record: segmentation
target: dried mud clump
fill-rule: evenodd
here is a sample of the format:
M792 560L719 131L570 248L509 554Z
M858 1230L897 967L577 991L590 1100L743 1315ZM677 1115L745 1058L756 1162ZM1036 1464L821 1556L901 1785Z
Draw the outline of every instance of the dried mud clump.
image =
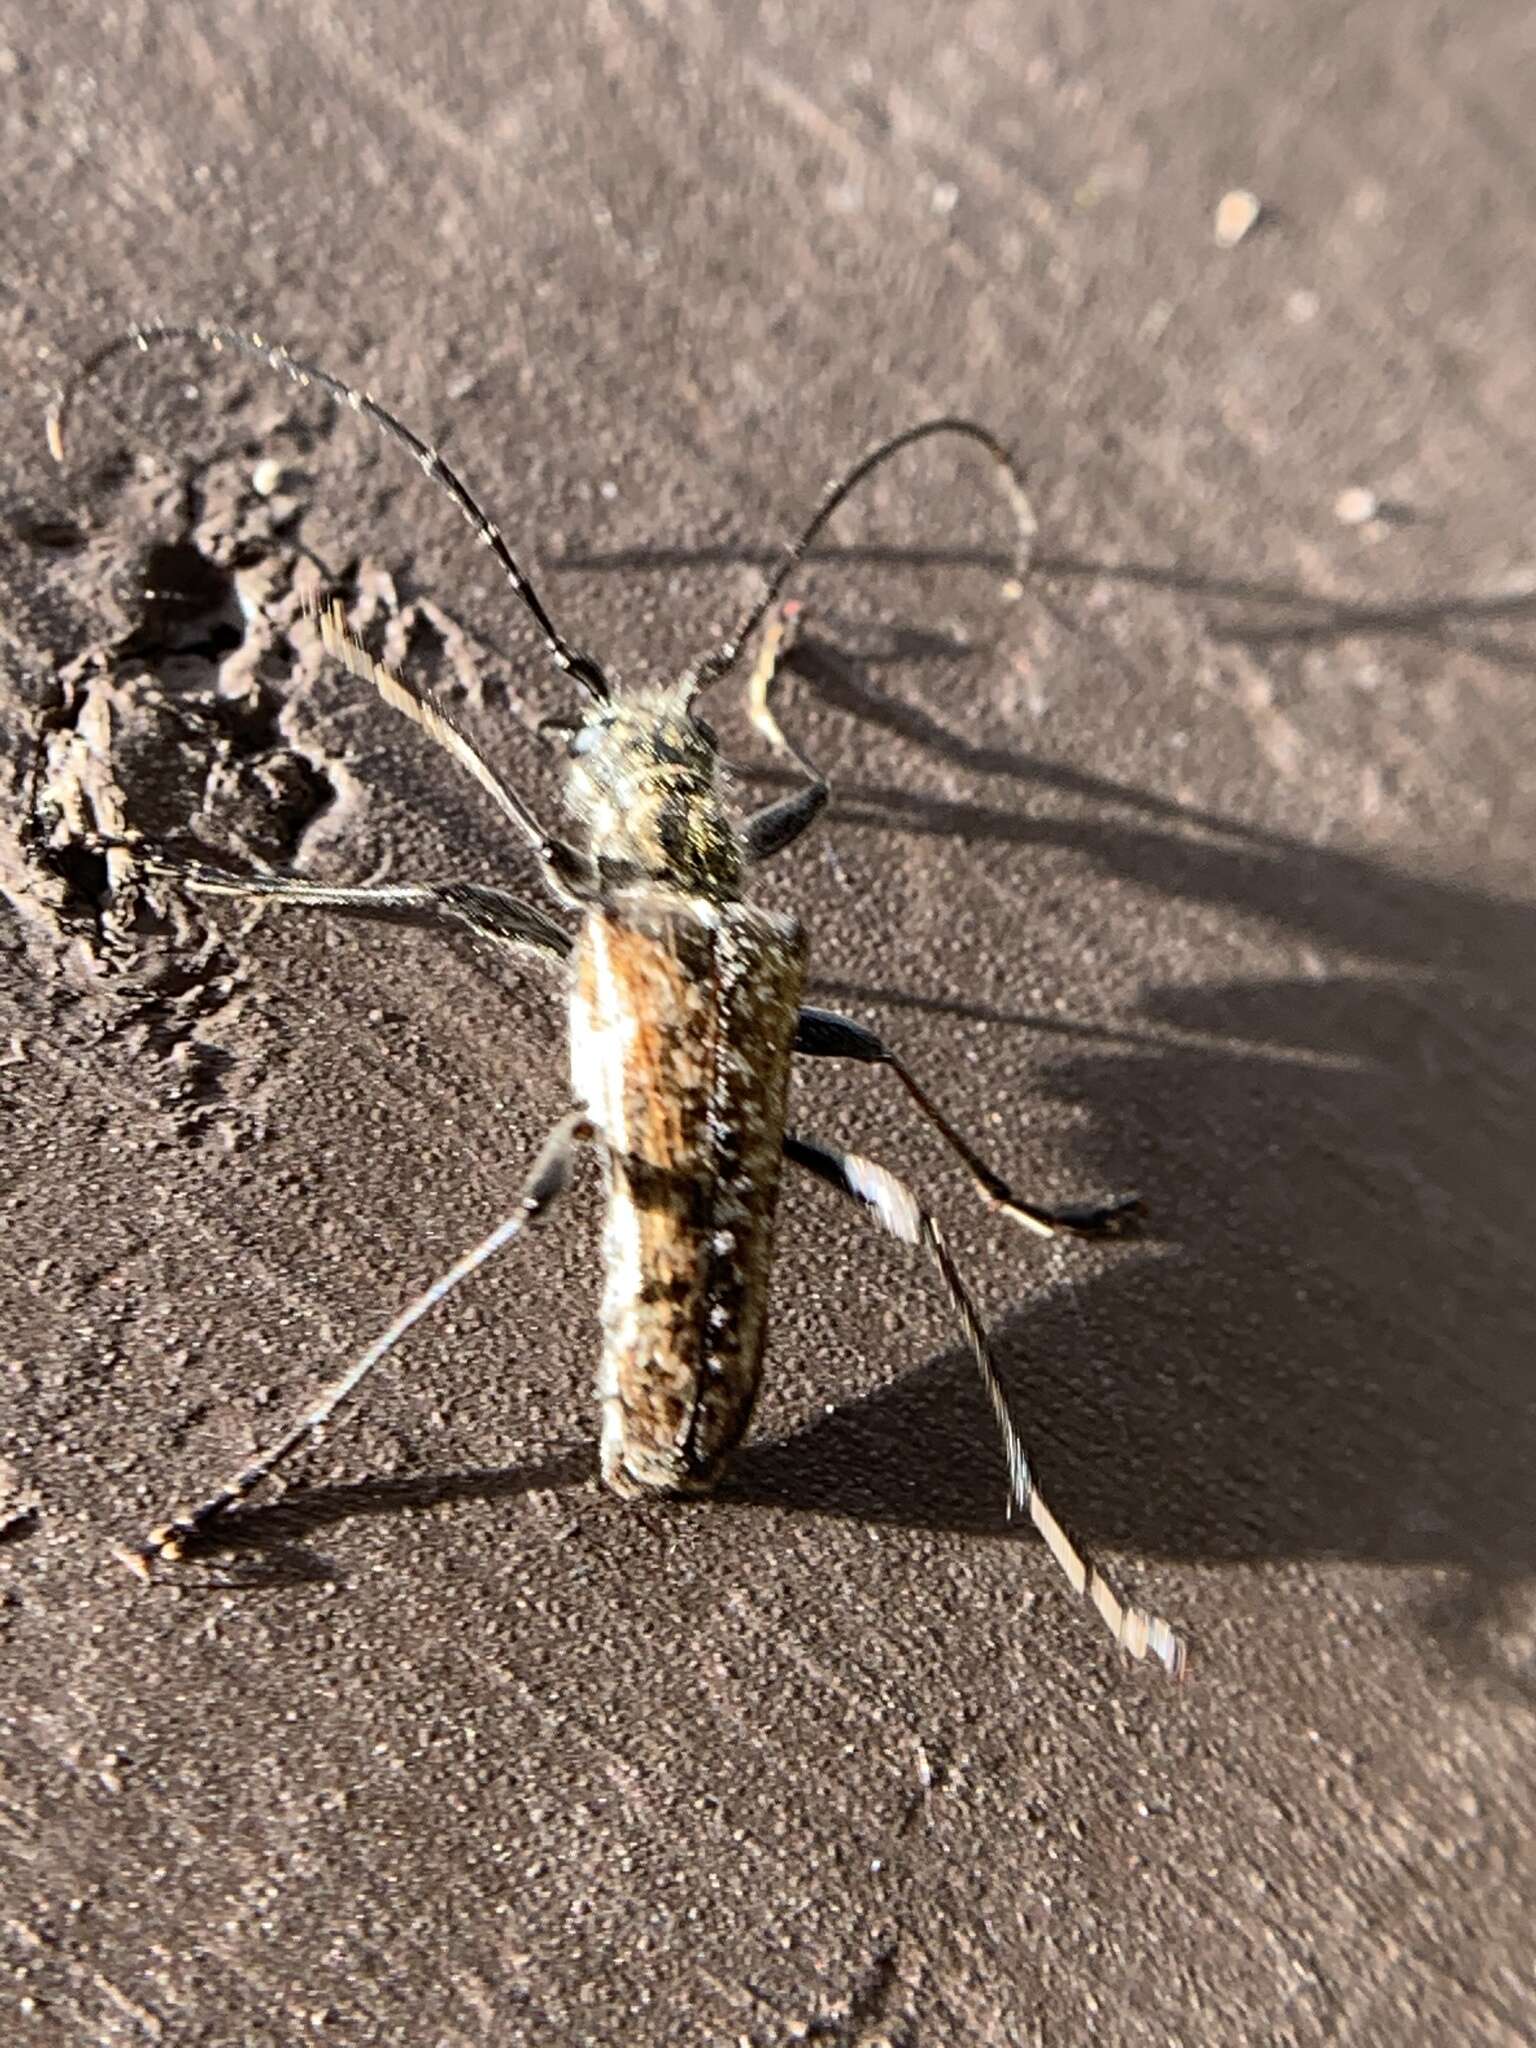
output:
M122 1032L175 1063L173 1095L202 1101L230 1063L246 977L243 910L192 896L146 866L145 854L248 871L312 868L325 840L354 830L365 797L346 765L330 705L348 686L327 663L313 611L319 593L339 594L353 629L378 639L388 660L447 671L447 687L484 702L488 652L426 600L402 606L389 573L363 560L329 574L298 538L300 502L282 489L290 470L243 451L174 475L157 462L117 460L93 473L85 515L11 511L31 691L0 688L10 714L6 802L0 809L0 891L15 912L6 946L23 948L41 983L68 995L85 1036ZM80 650L61 663L51 650L62 641Z
M57 672L57 700L40 718L15 839L0 851L0 883L43 950L97 990L152 991L167 977L180 981L208 935L196 910L146 879L132 856L135 845L241 865L280 866L294 861L310 828L337 799L337 772L303 722L292 700L294 681L319 665L318 647L303 611L296 559L277 539L272 501L258 503L254 522L244 511L251 490L230 481L222 492L201 489L195 521L190 507L167 535L142 547L132 562L123 629L83 650Z
M21 949L40 988L69 994L69 1029L84 1046L107 1034L162 1059L152 1091L165 1094L179 1128L201 1127L222 1094L245 977L238 918L219 918L141 865L139 850L245 868L285 867L303 859L310 831L339 812L351 779L325 748L306 698L324 658L303 604L304 578L315 573L284 536L295 507L254 492L248 466L223 462L190 482L143 468L98 471L89 522L25 516L8 521L25 552L35 617L52 608L47 634L33 630L32 701L19 704L8 689L10 788L0 821L0 890L14 912L7 946ZM108 620L108 628L60 665L46 653L62 634L83 620Z

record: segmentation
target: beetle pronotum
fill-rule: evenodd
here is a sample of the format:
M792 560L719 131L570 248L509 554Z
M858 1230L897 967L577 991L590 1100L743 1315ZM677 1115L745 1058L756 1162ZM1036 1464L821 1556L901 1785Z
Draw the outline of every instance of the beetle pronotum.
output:
M334 604L319 617L324 647L467 768L529 843L542 883L557 905L581 919L575 938L553 916L501 889L464 881L350 888L267 874L244 875L142 852L142 866L192 892L468 932L495 947L536 954L563 970L569 987L572 1106L547 1139L513 1213L411 1303L285 1433L197 1503L157 1527L130 1557L146 1577L156 1559L174 1559L323 1425L418 1319L554 1203L584 1142L599 1150L608 1190L600 1373L602 1475L623 1496L708 1492L720 1480L749 1423L763 1358L775 1210L785 1157L864 1206L888 1233L927 1252L963 1325L1003 1437L1012 1503L1029 1515L1075 1590L1090 1599L1121 1646L1181 1676L1185 1646L1166 1622L1122 1601L1063 1529L1037 1488L980 1319L937 1224L900 1179L870 1160L789 1132L785 1118L792 1056L839 1058L886 1066L957 1155L985 1201L1034 1233L1103 1236L1128 1228L1139 1203L1056 1209L1022 1200L955 1129L896 1052L863 1024L802 1004L807 944L798 923L755 907L744 896L750 868L797 840L827 803L829 782L779 725L770 697L799 620L783 589L829 518L870 473L898 451L937 434L966 438L991 457L1017 522L1023 571L1036 526L1022 477L1003 445L965 418L934 418L882 442L827 488L800 534L784 549L730 637L665 685L620 693L598 662L564 640L500 532L440 454L369 397L258 337L215 325L149 324L111 341L84 362L47 417L49 447L60 462L69 398L120 351L180 341L241 353L367 417L451 497L537 624L550 659L585 695L579 715L559 722L569 755L566 801L584 843L552 836L435 702L369 655ZM754 727L806 777L795 791L735 823L717 787L718 743L696 708L761 634L746 692Z

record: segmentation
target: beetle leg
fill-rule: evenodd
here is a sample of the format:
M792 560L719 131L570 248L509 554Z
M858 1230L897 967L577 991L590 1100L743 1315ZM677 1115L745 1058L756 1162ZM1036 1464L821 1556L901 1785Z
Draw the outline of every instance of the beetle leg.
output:
M244 875L195 861L172 860L158 855L139 855L138 864L148 873L174 882L192 894L331 911L348 916L439 931L463 931L498 948L567 958L572 943L568 935L538 908L498 888L468 881L352 887L329 885L295 877L259 873Z
M751 858L762 860L788 847L808 829L829 800L830 784L814 763L780 728L770 702L770 691L797 638L803 618L802 605L793 600L778 607L770 616L762 632L756 664L748 683L747 698L751 722L776 751L791 759L810 779L810 785L764 807L747 818L742 833Z
M483 1240L460 1256L452 1266L409 1304L360 1358L320 1393L283 1436L262 1450L197 1504L179 1509L170 1519L152 1529L138 1549L118 1553L142 1578L149 1579L156 1560L178 1561L188 1543L239 1502L329 1420L408 1330L460 1283L533 1222L543 1216L570 1180L576 1144L590 1137L592 1129L584 1109L574 1109L550 1133L527 1180L518 1207Z
M808 1056L844 1058L888 1067L894 1072L924 1118L934 1126L965 1165L974 1184L987 1203L1043 1237L1065 1233L1089 1237L1121 1236L1134 1229L1146 1206L1137 1196L1124 1196L1106 1204L1047 1206L1023 1200L978 1154L950 1122L897 1054L870 1028L832 1012L806 1007L800 1014L793 1050Z
M1076 1592L1090 1600L1118 1643L1139 1660L1152 1654L1177 1681L1183 1674L1186 1646L1166 1621L1124 1603L1063 1528L1037 1488L1030 1460L1015 1426L979 1314L935 1220L896 1176L866 1158L787 1133L783 1149L789 1158L869 1210L884 1229L903 1242L925 1250L938 1269L950 1301L962 1323L1001 1433L1009 1477L1011 1502L1028 1515Z

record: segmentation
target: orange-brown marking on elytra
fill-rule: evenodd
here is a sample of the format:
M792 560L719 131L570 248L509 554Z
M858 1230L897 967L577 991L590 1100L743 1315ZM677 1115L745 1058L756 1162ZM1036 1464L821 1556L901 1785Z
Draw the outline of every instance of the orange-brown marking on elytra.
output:
M710 905L671 892L636 892L589 914L577 947L571 1016L573 1080L604 1145L608 1191L600 1394L603 1405L603 1472L619 1493L706 1491L718 1482L750 1419L762 1362L791 1047L804 977L805 941L795 923L741 903Z

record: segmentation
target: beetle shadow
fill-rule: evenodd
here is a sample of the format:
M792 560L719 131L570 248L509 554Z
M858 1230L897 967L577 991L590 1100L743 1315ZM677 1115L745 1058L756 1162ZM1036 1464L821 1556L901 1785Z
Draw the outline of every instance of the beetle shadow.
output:
M1536 1289L1528 1253L1536 1212L1528 1159L1536 1115L1536 914L1529 903L1402 872L1369 857L1218 826L1082 809L1058 818L853 784L843 816L870 827L1071 850L1087 871L1267 924L1300 971L1272 978L1151 990L1132 1023L1108 1029L978 1002L822 980L818 991L842 1003L914 1008L1042 1033L1042 1087L1081 1115L1080 1193L1136 1182L1175 1248L1154 1258L1123 1255L1078 1287L1043 1287L1027 1250L997 1340L1019 1418L1056 1511L1086 1538L1140 1553L1229 1561L1326 1558L1452 1570L1465 1582L1421 1619L1451 1657L1536 1692L1516 1607L1536 1561L1528 1477L1536 1461L1536 1413L1530 1400ZM952 1354L779 1446L748 1451L741 1478L754 1497L819 1511L998 1529L998 1464L970 1363Z
M1098 860L1151 884L1278 919L1333 945L1368 944L1377 971L1162 989L1147 1000L1137 1034L1112 1033L1090 1050L1091 1026L1045 1043L1038 1086L1077 1111L1073 1195L1137 1184L1167 1245L1118 1251L1074 1284L1069 1244L1049 1256L1021 1244L1005 1310L988 1318L1016 1417L1056 1513L1086 1540L1132 1554L1231 1563L1335 1559L1454 1574L1417 1619L1450 1660L1536 1697L1522 1606L1536 1562L1529 1475L1536 1466L1536 1405L1531 1401L1536 1282L1528 1252L1536 1221L1530 1134L1536 1127L1536 917L1529 908L1306 847L1262 864L1172 846L1160 870L1148 833L1086 832ZM1002 1467L970 1357L954 1349L779 1443L749 1445L737 1471L746 1497L807 1512L1001 1533ZM919 1006L1028 1028L1033 1017L925 997ZM988 1146L1013 1171L1019 1145ZM900 994L859 991L899 1008Z
M482 1467L298 1487L271 1502L245 1502L220 1516L215 1528L185 1539L184 1557L191 1570L178 1563L175 1582L180 1587L253 1592L309 1584L338 1584L343 1573L307 1540L354 1519L423 1513L450 1503L507 1501L534 1493L561 1491L589 1479L593 1455L584 1447L504 1468Z
M1367 602L1340 598L1292 584L1212 574L1171 564L1100 560L1089 556L1036 552L1028 566L1032 582L1105 582L1173 592L1207 602L1205 625L1211 639L1260 649L1331 642L1358 635L1408 638L1444 650L1474 654L1501 667L1528 670L1536 665L1536 652L1501 630L1536 623L1536 588L1522 582L1503 590L1443 593L1414 601ZM610 551L570 547L547 563L551 572L652 572L722 567L772 568L781 558L781 550L723 543L704 547L640 547ZM867 565L907 571L972 568L1006 578L1017 573L1013 557L992 548L866 544L818 545L804 559L806 568ZM897 657L914 660L963 650L947 636L896 627Z

